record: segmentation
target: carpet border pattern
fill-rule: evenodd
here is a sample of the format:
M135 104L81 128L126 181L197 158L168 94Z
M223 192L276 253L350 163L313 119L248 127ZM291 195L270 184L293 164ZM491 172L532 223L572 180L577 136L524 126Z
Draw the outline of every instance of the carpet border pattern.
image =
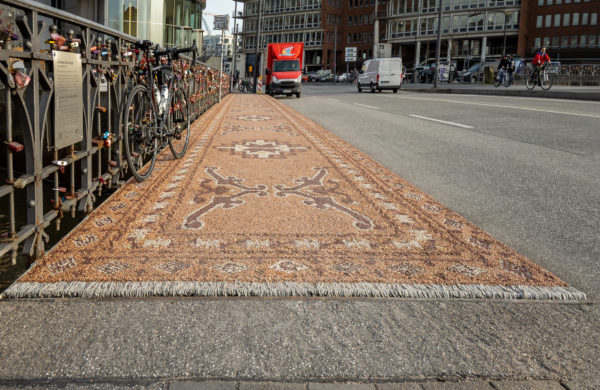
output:
M306 283L284 282L269 283L217 282L70 282L44 283L26 282L14 284L2 293L1 298L53 298L76 297L86 298L141 297L160 296L164 297L181 296L199 296L208 297L225 296L288 297L387 297L410 298L473 298L506 299L559 300L585 300L587 295L572 287L503 286L494 286L477 284L463 285L357 283Z

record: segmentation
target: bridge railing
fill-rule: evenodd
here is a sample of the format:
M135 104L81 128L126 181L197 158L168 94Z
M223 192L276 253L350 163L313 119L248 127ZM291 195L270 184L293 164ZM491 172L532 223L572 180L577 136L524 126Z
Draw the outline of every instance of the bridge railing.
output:
M48 237L46 230L53 222L58 230L63 213L90 212L97 204L96 196L102 194L103 189L119 186L128 176L122 141L122 104L128 91L136 82L136 57L132 45L136 38L69 13L29 0L0 0L0 206L0 257L9 254L14 265L20 246L24 254L36 259L43 255ZM180 74L186 81L195 119L218 101L219 72L202 64L190 65L191 58L182 56L189 70ZM229 78L223 77L223 94L229 93Z

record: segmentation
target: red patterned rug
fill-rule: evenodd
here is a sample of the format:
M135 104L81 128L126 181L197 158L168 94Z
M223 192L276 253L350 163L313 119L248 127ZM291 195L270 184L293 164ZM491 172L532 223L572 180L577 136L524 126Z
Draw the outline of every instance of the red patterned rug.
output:
M165 295L360 296L525 298L546 299L582 299L586 296L481 230L325 129L268 96L231 95L195 123L189 150L182 160L173 160L168 149L160 155L156 170L146 182L129 181L50 251L4 293L9 297L44 297L73 296L96 297Z

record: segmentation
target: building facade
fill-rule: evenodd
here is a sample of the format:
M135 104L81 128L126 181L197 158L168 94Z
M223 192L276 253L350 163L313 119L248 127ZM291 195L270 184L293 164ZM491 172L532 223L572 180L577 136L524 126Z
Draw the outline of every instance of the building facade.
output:
M190 45L195 38L201 48L203 30L201 29L202 17L202 12L206 7L206 0L39 0L40 2L72 13L142 39L148 39L165 47L176 46L182 47Z
M341 72L359 66L359 62L346 63L344 55L345 47L357 47L359 61L372 56L373 40L374 0L262 0L260 12L261 21L259 53L263 53L269 43L288 42L305 42L304 71L311 71L321 69L336 69ZM258 21L259 2L255 0L240 1L245 5L240 17L243 21L241 49L249 64L253 64L256 47L256 36Z
M519 47L518 51L521 56L530 57L542 46L546 46L553 61L558 60L563 63L600 63L600 27L598 19L600 12L600 1L596 0L529 0L528 5L523 11L523 25L519 32Z
M466 67L471 63L492 58L501 57L503 53L516 55L521 11L521 0L443 0L442 5L441 60L456 63L459 69ZM386 23L384 41L392 44L392 53L403 58L406 64L416 64L435 59L438 24L438 15L440 0L390 0L385 8L385 18Z

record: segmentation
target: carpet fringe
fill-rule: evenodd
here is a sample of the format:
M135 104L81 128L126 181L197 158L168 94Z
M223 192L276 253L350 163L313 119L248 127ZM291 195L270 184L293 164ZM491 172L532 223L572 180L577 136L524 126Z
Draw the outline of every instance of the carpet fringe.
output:
M572 287L504 286L493 286L477 284L462 285L358 283L315 283L278 282L268 283L223 282L194 282L167 281L163 282L65 282L49 283L23 282L15 283L1 294L0 298L52 298L71 297L94 298L170 296L203 296L207 297L228 296L250 296L273 297L287 296L306 297L392 297L415 298L473 298L506 299L561 300L586 300L586 294Z

